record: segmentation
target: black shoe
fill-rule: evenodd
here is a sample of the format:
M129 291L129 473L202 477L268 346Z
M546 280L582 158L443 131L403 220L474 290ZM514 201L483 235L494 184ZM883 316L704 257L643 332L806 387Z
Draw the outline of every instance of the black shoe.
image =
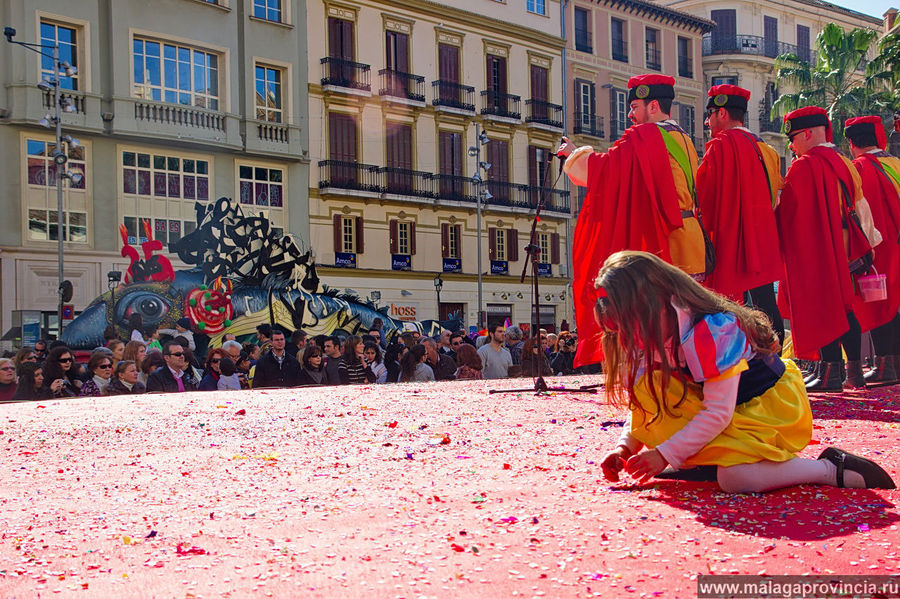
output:
M860 474L863 478L867 488L890 489L895 489L896 485L886 471L874 462L865 458L860 457L835 447L829 447L821 453L818 459L826 459L837 466L837 487L844 488L844 469Z
M843 389L842 378L842 371L843 362L825 362L820 369L819 377L806 384L806 388L808 392L840 393Z
M862 370L862 362L857 360L858 361L846 361L846 379L844 383L845 387L853 389L865 389L867 383Z

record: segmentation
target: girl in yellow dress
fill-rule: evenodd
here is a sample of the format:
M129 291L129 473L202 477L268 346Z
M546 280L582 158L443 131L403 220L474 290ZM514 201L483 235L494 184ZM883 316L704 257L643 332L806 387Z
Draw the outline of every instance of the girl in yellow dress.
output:
M836 448L828 448L815 460L795 456L811 441L812 416L802 376L792 361L779 359L777 338L765 314L743 307L703 288L684 272L648 253L626 251L609 256L595 281L599 297L594 311L603 331L607 395L616 403L629 405L629 420L616 448L605 457L601 465L605 477L616 482L622 469L643 483L670 466L677 468L716 464L718 485L726 492L762 492L799 484L819 484L853 488L896 488L889 475L875 463Z

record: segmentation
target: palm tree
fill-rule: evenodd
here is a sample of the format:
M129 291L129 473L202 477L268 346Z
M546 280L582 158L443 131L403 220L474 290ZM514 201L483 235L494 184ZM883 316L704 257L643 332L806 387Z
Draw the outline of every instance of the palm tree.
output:
M877 31L857 28L845 33L837 24L828 23L815 39L816 55L815 64L802 60L795 54L784 54L775 59L778 86L785 84L798 91L781 95L772 106L771 115L774 120L799 107L814 105L822 107L827 111L831 120L841 122L847 116L866 114L880 107L872 79L865 79L858 73L866 64L866 56L877 37ZM834 126L835 138L840 138L841 127Z
M884 37L878 42L879 54L867 65L866 72L867 78L872 80L872 84L877 88L881 87L879 101L887 108L900 112L900 34L894 33Z

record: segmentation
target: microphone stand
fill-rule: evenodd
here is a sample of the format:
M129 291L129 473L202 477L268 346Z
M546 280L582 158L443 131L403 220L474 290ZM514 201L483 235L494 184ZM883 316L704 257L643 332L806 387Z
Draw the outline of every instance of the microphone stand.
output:
M596 388L584 388L548 387L544 377L544 362L543 349L540 344L540 336L541 320L539 288L539 268L537 258L541 251L540 246L537 242L537 224L540 220L541 213L551 189L555 187L562 173L562 163L559 172L552 186L547 186L552 158L545 164L543 180L545 184L540 194L531 226L529 242L524 248L526 257L519 283L524 283L529 264L531 267L532 307L532 338L534 343L531 356L523 356L523 360L532 359L532 372L536 374L533 387L529 388L507 389L490 389L489 394L534 391L538 396L549 392L564 393L582 393L597 394ZM538 351L534 351L535 346Z

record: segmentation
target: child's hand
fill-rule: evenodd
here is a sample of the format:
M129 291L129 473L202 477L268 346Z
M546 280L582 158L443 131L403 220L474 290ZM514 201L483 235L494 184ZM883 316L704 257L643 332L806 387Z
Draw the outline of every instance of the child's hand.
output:
M628 474L643 483L663 471L668 464L666 460L658 450L653 449L651 450L642 452L629 458L625 464L625 469Z
M629 452L625 447L619 446L605 457L601 463L602 472L605 478L610 481L619 482L619 473L624 467L629 456Z

